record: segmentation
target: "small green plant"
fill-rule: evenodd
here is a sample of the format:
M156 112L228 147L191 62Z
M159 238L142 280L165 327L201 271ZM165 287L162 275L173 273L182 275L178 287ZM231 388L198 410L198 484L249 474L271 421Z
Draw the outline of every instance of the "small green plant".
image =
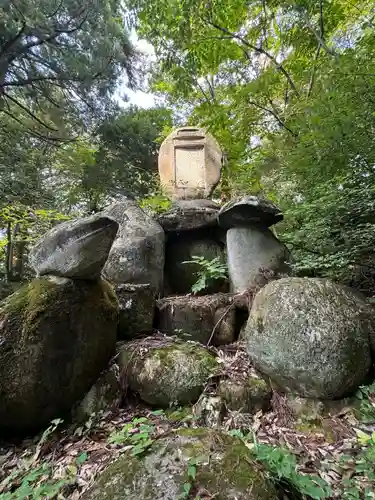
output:
M155 430L155 425L151 424L149 420L145 417L138 417L140 418L135 418L129 423L124 425L122 430L111 433L108 439L109 444L129 446L132 455L134 456L143 454L152 444L154 441L151 436L152 436Z
M201 464L209 460L205 457L190 457L188 461L187 477L187 481L183 485L183 491L179 496L179 500L185 500L191 498L192 492L196 478L197 472L197 467ZM195 496L193 500L200 500L200 496Z
M87 454L83 453L72 463L64 469L64 476L57 479L54 476L54 470L53 463L49 462L37 463L43 446L46 442L48 438L63 421L56 418L44 432L36 447L36 451L31 458L21 461L17 468L2 481L0 483L0 500L36 500L57 498L59 493L76 482L78 468L87 460Z
M152 196L143 199L140 203L140 207L145 210L155 213L162 213L170 210L172 205L172 201L168 197L163 194L158 193Z
M356 398L360 401L359 409L357 413L357 416L361 422L367 423L371 423L375 422L375 382L368 386L360 386L356 394Z
M343 486L342 495L343 500L367 500L374 499L375 481L375 432L368 434L360 430L356 430L357 436L357 441L360 448L358 454L354 456L348 455L343 455L340 460L340 465L346 469L352 470L353 473L350 478L343 479L342 486Z
M238 437L245 441L254 455L254 458L264 464L275 482L285 485L293 490L306 497L316 500L322 500L330 497L332 493L330 487L324 480L317 476L311 475L303 475L297 471L297 464L296 457L286 449L281 448L259 443L254 434L250 433L245 436L241 431L235 430L230 432L231 435Z
M198 269L195 274L198 278L196 282L192 287L192 292L195 294L207 289L210 286L216 281L228 281L228 272L226 264L221 261L220 257L216 257L211 260L207 260L204 256L192 256L192 260L181 262L185 264L195 265Z

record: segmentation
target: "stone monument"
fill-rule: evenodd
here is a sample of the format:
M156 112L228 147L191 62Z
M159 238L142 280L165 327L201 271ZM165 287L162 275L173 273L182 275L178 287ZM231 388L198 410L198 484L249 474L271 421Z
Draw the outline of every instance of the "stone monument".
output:
M194 199L209 198L220 180L222 160L222 152L218 143L212 136L201 129L196 127L183 127L177 129L168 136L161 145L159 153L159 172L161 183L166 193L174 200L185 199Z
M158 330L170 335L189 335L193 339L205 343L210 339L214 345L226 344L237 338L248 308L247 302L237 301L233 307L234 296L264 285L268 278L288 271L287 265L288 253L285 247L268 228L284 218L274 203L254 196L244 196L236 198L221 206L209 199L220 180L223 153L214 138L198 127L183 127L172 132L161 145L159 156L159 172L161 184L165 193L173 200L170 209L155 215L165 234L165 256L163 296L156 301L155 325ZM228 280L215 280L198 296L191 293L200 267L191 260L197 255L207 261L215 260L228 265Z

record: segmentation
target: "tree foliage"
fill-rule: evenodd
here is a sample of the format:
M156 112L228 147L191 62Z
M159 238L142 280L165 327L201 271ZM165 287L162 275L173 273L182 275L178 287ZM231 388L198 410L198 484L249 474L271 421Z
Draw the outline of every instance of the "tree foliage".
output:
M0 0L0 111L29 129L30 124L39 126L37 130L33 129L34 134L54 138L58 137L68 107L73 112L101 111L103 113L108 102L107 95L114 92L115 84L124 69L131 84L135 78L135 52L130 42L125 29L121 2L117 0L84 0L80 2L69 0Z
M206 126L218 139L229 156L222 186L232 194L239 192L260 193L278 202L285 211L286 221L275 230L293 249L296 271L310 275L326 275L352 284L369 293L375 291L373 265L370 261L375 241L373 213L374 195L374 77L374 9L371 1L321 0L316 2L283 0L257 0L250 3L242 0L207 1L193 0L162 0L156 5L149 0L129 0L128 4L138 15L140 33L154 45L157 58L152 81L152 89L164 96L172 106L185 108L188 122Z

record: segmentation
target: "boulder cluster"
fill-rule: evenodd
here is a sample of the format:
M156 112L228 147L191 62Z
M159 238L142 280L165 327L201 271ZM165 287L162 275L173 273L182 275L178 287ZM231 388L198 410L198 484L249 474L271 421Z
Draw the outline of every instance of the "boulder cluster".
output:
M100 214L60 224L45 234L30 251L30 261L38 276L0 303L0 431L25 432L44 427L54 417L71 413L100 380L108 381L108 370L114 367L109 361L115 356L119 371L126 374L128 387L146 403L158 407L191 404L197 401L208 380L220 371L211 347L231 344L239 339L246 343L248 354L258 374L258 382L247 380L240 387L226 380L218 387L218 394L229 406L239 393L243 395L240 408L250 408L259 383L264 384L262 403L269 400L269 386L306 398L333 400L349 395L371 377L375 344L375 323L373 309L362 296L353 290L325 279L288 277L287 251L267 226L281 220L282 215L272 203L251 196L239 198L221 207L208 200L179 200L174 202L171 209L154 217L145 213L133 200L117 202ZM185 263L198 254L206 259L217 257L228 262L229 283L218 281L202 294L194 295L190 293L196 270Z
M121 402L128 390L152 408L193 405L197 418L203 419L207 407L215 407L217 419L208 424L215 428L224 412L231 410L251 414L268 410L273 390L306 400L313 406L321 401L330 402L352 395L359 386L374 379L375 317L373 307L356 291L326 279L292 277L289 251L270 228L284 217L272 202L253 196L241 196L221 206L208 199L174 199L169 210L148 215L134 200L125 199L115 203L99 214L60 224L43 235L30 251L29 259L37 277L0 302L0 434L17 435L41 430L55 417L77 420ZM189 458L193 446L202 448L202 455L210 456L210 468L203 462L201 484L214 482L225 498L277 499L277 495L263 471L250 461L245 445L233 455L231 449L236 446L226 434L214 439L208 428L190 433L186 430L154 443L142 464L136 458L111 465L84 498L175 499L182 480L180 469ZM218 348L239 341L245 345L252 368L251 375L234 380L222 373ZM192 290L201 270L198 259L228 267L228 275L207 281L195 295ZM216 395L206 404L202 393L215 379ZM246 480L239 481L232 469L246 470ZM213 176L205 191L211 192L218 176ZM183 129L179 138L189 138L188 129ZM162 497L157 486L161 479L163 483ZM165 159L165 176L171 173ZM195 139L204 140L194 128ZM254 474L249 476L249 463ZM156 475L155 463L160 466Z

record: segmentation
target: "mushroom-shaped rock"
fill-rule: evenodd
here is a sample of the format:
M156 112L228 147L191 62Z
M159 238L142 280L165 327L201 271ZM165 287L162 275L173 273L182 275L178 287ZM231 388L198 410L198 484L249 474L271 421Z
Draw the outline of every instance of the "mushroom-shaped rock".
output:
M209 227L217 226L217 216L221 207L211 200L203 199L197 200L178 200L173 203L171 209L160 214L158 214L157 219L159 223L166 232L185 231L194 230Z
M0 430L19 432L37 430L46 425L54 418L70 411L72 407L92 386L115 352L118 315L118 304L112 287L104 280L92 281L50 277L50 278L36 279L24 286L0 304Z
M144 339L136 340L123 346L120 351L118 358L120 370L126 377L130 390L138 394L142 400L151 405L166 408L175 403L184 405L195 402L199 397L210 376L216 373L219 366L214 355L208 350L199 344L162 339L155 337Z
M119 223L119 230L108 257L103 274L115 284L150 284L151 289L156 293L160 292L162 288L165 247L165 234L162 228L153 218L148 215L132 199L114 203L104 212Z
M221 227L228 229L238 226L251 226L255 223L268 227L282 220L283 216L278 207L270 201L249 195L235 198L222 206L218 215L218 222Z
M289 273L289 268L287 261L289 257L289 253L287 249L274 235L267 227L254 226L252 227L235 227L228 230L226 236L227 257L231 291L241 293L249 289L259 287L266 283L270 279L276 275Z
M180 429L156 440L142 457L132 456L129 452L108 466L98 477L91 488L82 496L82 500L175 500L184 496L184 485L188 479L187 471L191 462L197 463L193 487L194 499L200 491L219 500L277 500L279 496L264 467L255 461L249 449L237 438L213 429L200 428L198 429Z
M241 293L249 289L263 285L272 275L289 272L289 268L286 262L289 256L289 252L267 227L282 219L282 215L277 207L272 203L266 200L261 200L253 195L235 199L223 206L218 215L219 226L227 229L226 240L228 268L231 287L231 291Z
M31 250L29 256L30 263L39 276L50 275L75 279L82 279L95 280L99 278L106 261L118 229L118 223L112 218L102 214L95 215L62 223L45 233L36 243Z
M307 398L337 399L348 395L357 389L365 380L369 372L371 361L369 335L375 331L375 322L373 309L362 296L348 288L324 279L298 278L283 278L269 283L259 291L254 300L244 334L249 355L256 369L268 376L281 388Z

